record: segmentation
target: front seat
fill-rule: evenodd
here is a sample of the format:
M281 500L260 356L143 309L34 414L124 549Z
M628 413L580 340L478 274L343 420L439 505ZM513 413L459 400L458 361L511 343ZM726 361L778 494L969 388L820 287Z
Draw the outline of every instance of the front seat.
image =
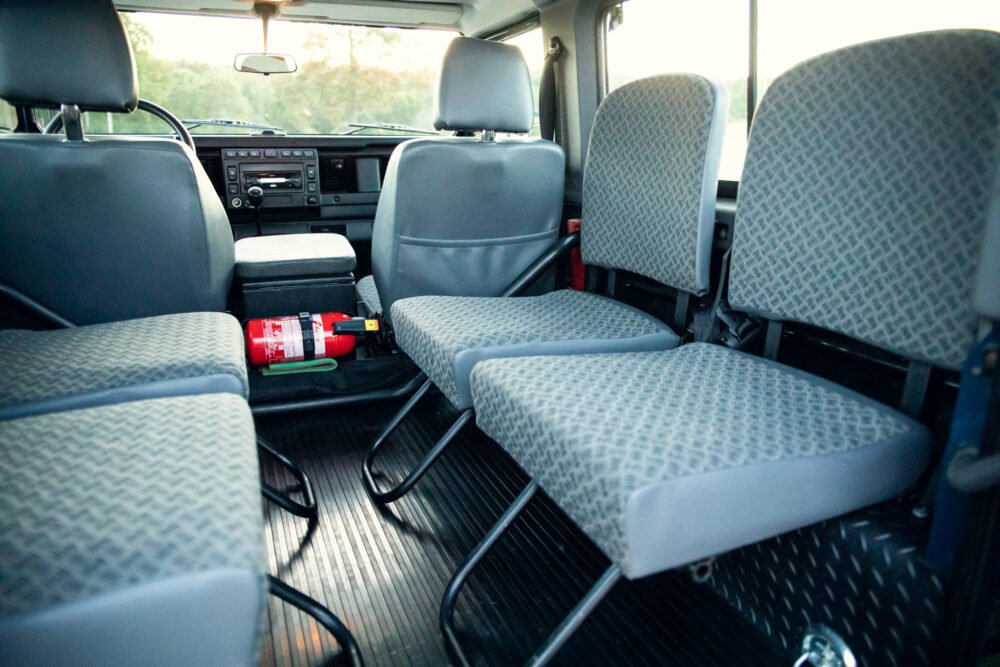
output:
M387 319L394 301L419 295L497 296L558 238L562 210L565 160L561 146L547 140L521 138L496 140L495 132L526 133L531 129L534 113L530 75L520 50L513 46L470 38L456 38L445 53L436 100L435 129L482 133L480 137L439 137L415 139L400 144L392 154L385 177L373 229L372 275L359 281L359 301L372 313L381 312Z
M175 140L114 137L90 138L21 133L0 135L0 282L77 325L182 312L224 310L232 276L234 259L233 240L224 207L191 148ZM39 107L86 111L129 113L137 108L138 90L134 61L127 35L110 0L4 0L0 5L0 97L11 104Z

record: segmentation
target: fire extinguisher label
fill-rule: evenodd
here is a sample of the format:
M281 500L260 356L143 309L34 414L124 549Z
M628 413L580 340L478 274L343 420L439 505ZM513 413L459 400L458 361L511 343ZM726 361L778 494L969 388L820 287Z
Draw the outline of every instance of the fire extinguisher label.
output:
M264 327L265 338L267 342L267 358L284 362L299 361L305 359L302 329L299 319L294 317L286 317L266 320ZM321 315L311 315L314 345L314 357L323 358L326 352L326 343Z
M295 317L268 320L265 326L265 333L268 344L267 356L271 359L286 361L296 361L304 358L304 354L300 323Z

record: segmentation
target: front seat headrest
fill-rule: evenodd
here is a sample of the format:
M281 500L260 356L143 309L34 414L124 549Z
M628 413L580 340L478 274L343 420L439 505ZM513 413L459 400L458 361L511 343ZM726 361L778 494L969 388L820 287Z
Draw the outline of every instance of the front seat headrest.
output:
M528 69L520 49L511 45L471 38L459 37L452 41L445 55L439 79L437 97L435 101L435 130L489 130L518 133L528 132L532 125L534 112L532 91Z
M39 107L58 107L63 104L78 106L82 110L128 112L135 110L138 99L138 87L132 50L124 28L111 0L1 0L0 5L0 97L10 103Z

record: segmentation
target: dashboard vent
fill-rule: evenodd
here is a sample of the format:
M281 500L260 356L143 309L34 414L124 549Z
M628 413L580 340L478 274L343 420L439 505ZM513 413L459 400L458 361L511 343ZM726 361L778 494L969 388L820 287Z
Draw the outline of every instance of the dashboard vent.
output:
M221 157L212 155L199 155L198 158L219 196L224 198L225 194L225 187L222 168Z
M320 165L320 191L327 193L350 193L357 192L357 177L356 164L353 158L320 155L319 161Z

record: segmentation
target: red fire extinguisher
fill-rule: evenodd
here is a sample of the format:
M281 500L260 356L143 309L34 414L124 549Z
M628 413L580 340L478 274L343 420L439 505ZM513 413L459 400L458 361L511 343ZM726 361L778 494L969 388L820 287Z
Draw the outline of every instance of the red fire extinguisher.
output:
M252 320L248 322L246 332L247 352L252 365L257 366L316 359L341 357L352 352L356 348L354 335L334 334L335 323L350 320L351 316L341 313L327 313L319 314L301 313L297 316L292 316Z

